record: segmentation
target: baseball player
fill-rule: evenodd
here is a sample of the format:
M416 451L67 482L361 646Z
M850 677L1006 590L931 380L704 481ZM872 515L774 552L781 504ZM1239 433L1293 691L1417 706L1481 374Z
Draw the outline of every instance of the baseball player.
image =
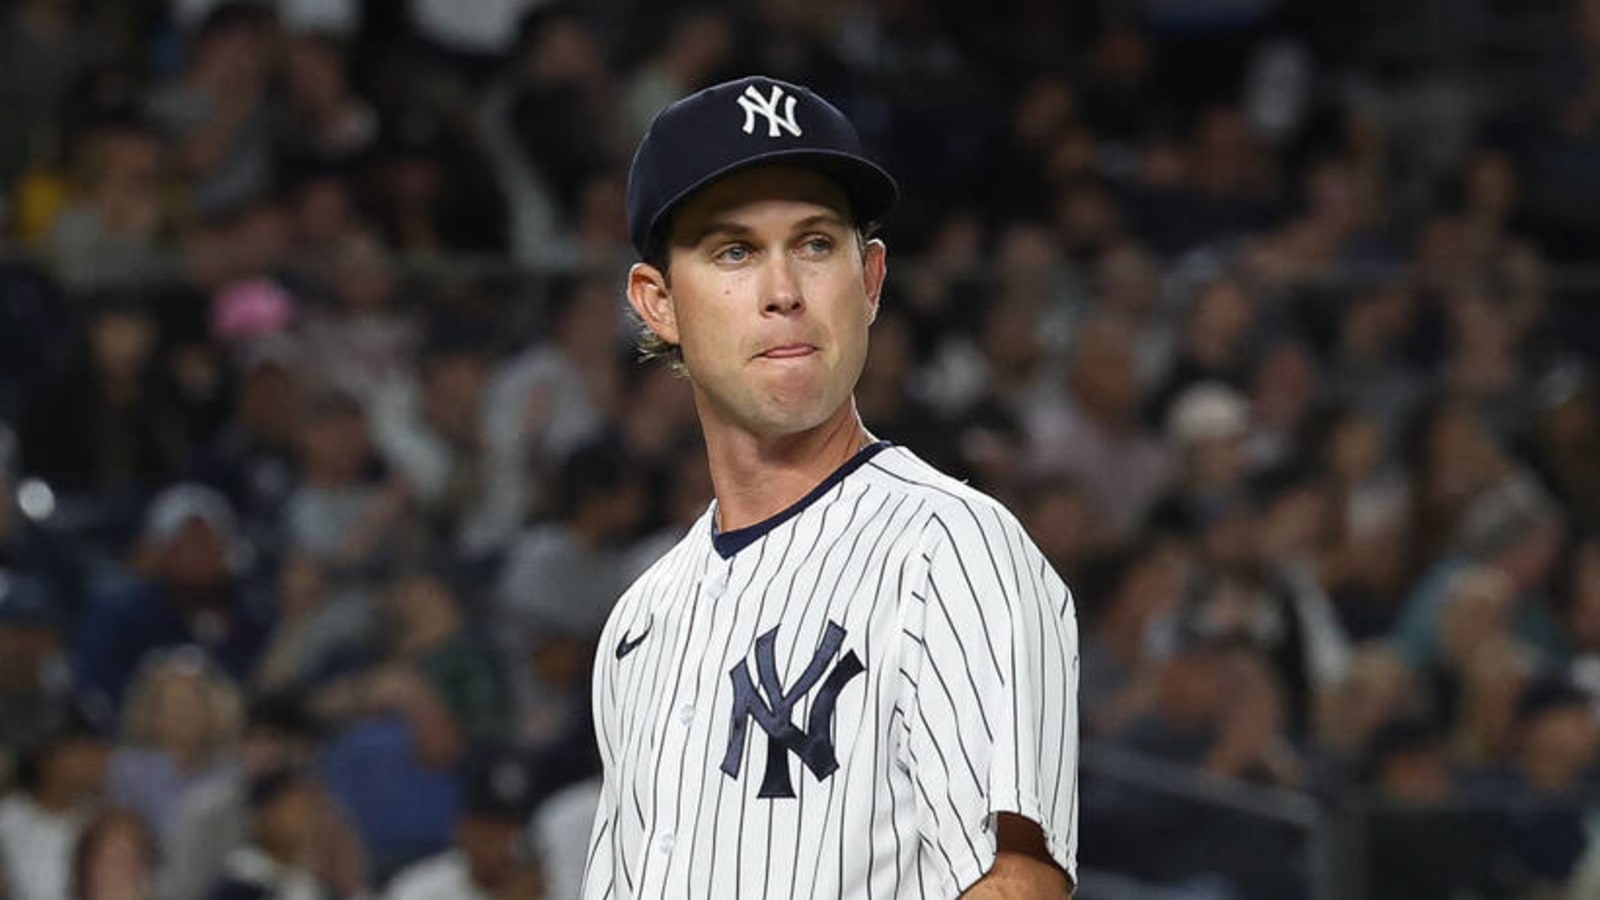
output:
M659 112L633 159L627 194L631 241L643 260L629 271L627 297L646 327L645 350L668 358L688 377L704 434L716 499L698 523L621 597L603 633L594 682L596 726L605 772L583 888L585 898L1066 897L1071 891L1076 851L1078 646L1072 597L1013 516L996 501L936 471L907 449L873 439L852 402L886 273L886 246L869 234L898 196L892 178L862 155L858 134L841 112L802 86L753 76L706 89Z

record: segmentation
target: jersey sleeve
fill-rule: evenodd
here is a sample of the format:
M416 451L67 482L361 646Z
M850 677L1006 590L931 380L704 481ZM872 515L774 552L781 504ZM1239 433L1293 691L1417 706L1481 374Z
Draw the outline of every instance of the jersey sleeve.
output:
M916 787L919 832L927 856L946 879L946 894L956 897L989 871L996 857L995 815L1004 812L1020 814L1041 826L1051 856L1076 882L1079 652L1074 607L1070 592L1014 518L1000 509L963 503L934 515L923 545L904 605L902 712L905 727L896 755Z

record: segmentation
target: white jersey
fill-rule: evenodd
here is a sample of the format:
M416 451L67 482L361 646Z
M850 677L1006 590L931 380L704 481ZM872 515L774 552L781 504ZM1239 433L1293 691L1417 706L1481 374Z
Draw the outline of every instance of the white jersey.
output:
M903 448L879 444L867 448L792 508L751 528L713 535L712 510L621 598L602 636L594 682L595 718L605 775L590 846L583 898L954 898L987 873L995 858L994 813L1015 812L1041 824L1051 856L1076 879L1078 644L1072 596L1012 515L997 502L940 473Z

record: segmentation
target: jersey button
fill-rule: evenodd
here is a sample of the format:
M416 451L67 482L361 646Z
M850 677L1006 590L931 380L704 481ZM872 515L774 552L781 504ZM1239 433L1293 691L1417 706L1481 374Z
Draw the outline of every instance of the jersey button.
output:
M657 850L662 855L668 855L672 852L674 844L674 835L670 833L665 833L659 837L657 844Z
M706 575L703 581L704 589L709 593L715 595L721 594L727 585L727 576L725 571L719 568Z
M679 708L678 713L678 719L681 724L687 726L693 720L694 712L694 706L686 704Z

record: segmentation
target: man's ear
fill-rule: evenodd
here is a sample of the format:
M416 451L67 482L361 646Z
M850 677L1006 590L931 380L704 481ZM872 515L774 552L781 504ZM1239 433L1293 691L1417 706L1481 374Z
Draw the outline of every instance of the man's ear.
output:
M869 323L875 321L880 303L882 290L886 277L886 246L882 240L875 238L867 241L863 251L863 282L869 309Z
M640 262L630 268L626 292L630 304L644 324L661 339L671 344L679 344L679 334L670 289L663 273L652 265Z

